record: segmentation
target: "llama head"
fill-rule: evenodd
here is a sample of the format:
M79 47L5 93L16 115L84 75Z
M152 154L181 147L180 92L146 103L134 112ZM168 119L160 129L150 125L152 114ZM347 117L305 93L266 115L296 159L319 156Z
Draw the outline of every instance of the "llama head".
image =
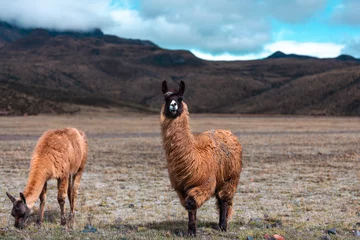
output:
M23 193L20 193L20 197L21 198L17 199L7 192L6 193L6 194L13 204L13 209L12 207L11 215L15 218L15 222L14 226L17 228L21 229L24 228L26 220L29 216L30 214L30 210L27 205L25 197Z
M183 111L183 96L185 89L185 84L182 80L180 83L179 90L174 89L168 90L167 84L166 81L163 81L162 86L162 91L164 95L165 105L163 114L168 118L170 118L174 119L179 116L180 116Z

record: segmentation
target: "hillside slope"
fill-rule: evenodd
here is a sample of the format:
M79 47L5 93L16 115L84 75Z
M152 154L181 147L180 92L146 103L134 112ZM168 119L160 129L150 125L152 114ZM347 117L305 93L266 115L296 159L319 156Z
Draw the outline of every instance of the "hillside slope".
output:
M185 101L189 104L191 112L297 114L360 115L357 102L359 85L358 79L359 61L350 57L334 59L321 59L289 55L284 57L280 54L263 60L249 61L205 61L197 58L188 51L163 49L149 41L120 38L104 34L98 29L88 33L57 32L40 29L26 30L7 25L0 25L0 62L0 87L19 94L24 94L43 101L55 103L71 103L102 106L131 106L138 110L157 111L163 101L160 89L161 82L167 79L169 86L176 86L182 79L186 84ZM39 112L43 112L40 107Z

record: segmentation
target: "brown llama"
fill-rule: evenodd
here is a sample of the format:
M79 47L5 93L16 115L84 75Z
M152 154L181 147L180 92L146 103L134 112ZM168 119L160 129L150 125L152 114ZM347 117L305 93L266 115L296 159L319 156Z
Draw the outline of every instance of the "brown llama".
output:
M18 200L7 192L6 194L13 203L13 208L11 214L15 219L15 228L23 228L32 208L39 197L40 205L37 222L40 226L43 219L47 188L47 181L51 179L57 179L58 185L58 194L57 199L60 206L61 214L61 225L66 225L65 209L65 202L67 195L70 203L70 211L69 220L73 220L75 209L74 209L81 177L87 160L88 147L86 135L83 131L72 128L65 128L46 131L39 139L33 153L30 165L30 170L27 184L23 193L20 193L20 197Z
M189 124L189 115L188 108L183 100L183 96L185 89L185 83L181 81L179 90L168 90L166 80L162 84L162 90L165 99L165 103L162 108L160 120L163 142L167 160L167 167L172 188L176 191L181 203L188 212L188 231L189 235L196 236L196 215L197 209L201 207L205 201L214 196L217 198L217 204L219 211L219 227L221 231L227 231L227 223L232 212L233 200L239 181L242 165L242 148L236 137L230 131L224 130L214 130L201 133L197 135L192 135Z

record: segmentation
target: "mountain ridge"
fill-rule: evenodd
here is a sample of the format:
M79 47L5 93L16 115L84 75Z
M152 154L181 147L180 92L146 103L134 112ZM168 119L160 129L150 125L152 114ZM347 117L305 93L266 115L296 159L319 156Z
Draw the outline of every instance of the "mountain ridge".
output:
M188 51L164 49L147 40L129 39L104 34L98 29L91 33L71 33L53 32L43 29L24 30L13 26L2 28L0 23L0 42L4 43L0 49L0 87L15 93L11 101L4 98L0 110L9 111L9 106L14 115L26 113L26 107L18 112L13 106L20 106L22 93L30 98L38 99L40 103L52 102L43 107L59 106L63 103L108 107L134 106L134 110L152 112L156 109L160 109L162 102L160 87L163 80L167 80L170 86L177 86L181 80L185 81L187 88L184 99L188 104L191 112L208 113L275 114L328 115L360 115L360 111L356 104L360 89L360 83L356 80L360 75L360 63L351 56L341 55L336 58L320 59L308 56L279 54L275 57L249 61L207 61L198 58ZM342 96L343 100L333 100L335 104L328 103L325 96L338 96ZM46 113L39 107L30 114ZM331 88L325 88L324 80L333 83ZM318 91L322 97L313 95ZM301 101L305 96L310 101ZM343 89L345 82L349 87ZM54 110L60 114L64 111ZM329 77L318 77L322 74Z

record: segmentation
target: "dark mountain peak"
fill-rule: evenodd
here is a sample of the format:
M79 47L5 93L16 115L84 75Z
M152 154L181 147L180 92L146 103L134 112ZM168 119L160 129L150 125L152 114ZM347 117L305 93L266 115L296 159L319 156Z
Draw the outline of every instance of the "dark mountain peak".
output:
M72 37L77 38L96 37L103 37L104 35L104 33L98 28L96 28L91 30L85 31L66 30L64 31L52 30L48 30L48 31L50 35L55 37L56 36L63 35Z
M158 48L158 46L152 42L147 40L133 39L121 38L116 36L108 35L104 34L100 28L96 28L86 31L64 30L65 31L60 30L39 28L22 28L7 22L0 21L0 46L6 43L12 43L16 41L18 46L15 48L27 48L31 45L32 47L36 45L40 45L45 42L39 42L39 44L33 43L29 45L25 42L31 40L29 41L44 40L53 37L62 36L66 36L72 38L78 39L89 38L98 38L102 40L107 43L117 44L134 45L138 45ZM27 46L22 47L18 45L23 43ZM23 40L25 41L18 41Z
M267 59L280 58L285 58L287 55L284 53L280 51L277 51L275 52L266 58L269 58Z
M51 36L50 35L48 31L44 29L39 28L35 28L37 29L34 29L30 32L28 36L31 37L36 37L40 38L43 37L47 38Z
M5 28L14 28L14 26L10 24L9 23L4 21L0 21L0 27Z
M158 48L158 46L152 42L148 40L132 39L122 38L112 35L105 35L101 38L107 43L118 44L137 45L154 47Z
M2 21L0 21L0 42L6 43L15 41L20 38L30 33L32 31L21 28L19 28L9 23Z
M267 57L266 59L275 59L284 58L301 59L316 59L318 58L310 56L304 55L290 54L286 54L280 51L276 51L276 52Z
M355 61L359 60L354 57L350 55L344 54L342 54L335 58L336 60L347 61Z
M193 66L197 67L206 65L204 61L198 58L189 51L181 50L172 50L174 51L165 50L146 57L141 60L141 63L150 64L155 66L164 67L188 66Z

